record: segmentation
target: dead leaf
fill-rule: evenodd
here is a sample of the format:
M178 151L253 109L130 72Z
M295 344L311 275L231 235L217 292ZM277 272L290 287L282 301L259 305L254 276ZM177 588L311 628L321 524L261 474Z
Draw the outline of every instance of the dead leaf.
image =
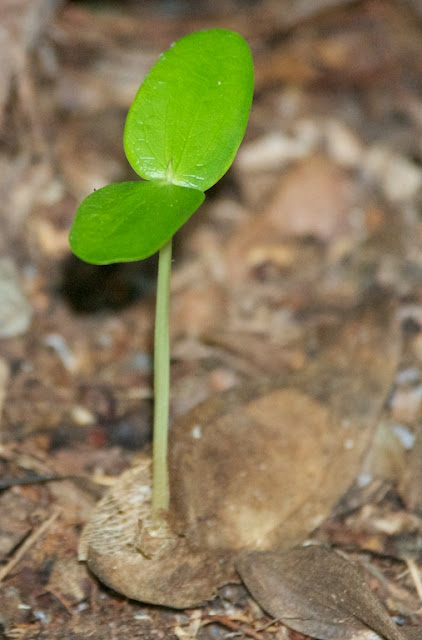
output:
M199 405L172 426L169 460L171 483L171 516L175 528L189 539L190 544L209 549L263 549L286 548L297 543L322 522L357 474L378 414L392 382L398 355L398 334L390 300L371 301L347 317L328 348L303 371L274 380L232 389Z
M405 640L405 637L389 616L387 611L370 589L358 567L334 551L315 545L291 549L287 553L265 552L248 552L242 555L237 563L238 570L250 592L263 609L293 629L321 640L375 640L373 631L387 640Z
M283 174L268 204L262 212L240 228L231 239L227 251L228 270L234 283L248 281L251 272L261 264L273 264L283 273L302 271L304 267L304 249L299 250L292 240L312 237L320 243L337 243L347 238L350 245L355 245L361 234L361 230L356 228L356 222L353 210L353 183L350 175L329 159L321 154L304 159L291 169ZM320 262L322 256L310 254L305 262Z
M417 419L415 423L415 439L410 454L406 471L401 482L400 491L403 498L410 509L422 514L422 411L419 410Z
M422 636L422 627L418 626L419 627L413 627L406 629L403 630L404 635L407 640L419 640Z
M215 560L212 554L191 550L183 537L170 536L167 548L150 559L139 551L138 544L142 523L148 519L150 512L151 481L149 460L143 464L122 474L110 490L97 505L91 519L85 528L79 546L79 559L87 562L90 569L100 580L115 590L131 598L154 604L160 604L176 608L183 608L197 604L213 595L218 586L224 584L227 579L226 563L220 557L220 562ZM235 574L232 568L232 577L235 581Z
M6 560L9 554L20 545L23 540L28 536L31 530L31 524L28 517L28 508L24 497L18 494L14 494L10 492L5 492L0 497L0 513L1 517L0 534L0 558L2 562ZM13 513L13 517L8 516Z
M353 200L353 185L349 175L340 169L338 165L322 155L308 158L283 176L266 210L265 215L268 220L281 235L286 237L309 236L315 237L322 242L328 242L346 234L353 235L356 224L353 220L350 211Z
M362 476L368 479L382 479L389 483L396 483L403 477L406 472L406 449L402 441L397 433L397 425L391 423L390 421L383 417L378 424L369 452L365 459L362 469Z

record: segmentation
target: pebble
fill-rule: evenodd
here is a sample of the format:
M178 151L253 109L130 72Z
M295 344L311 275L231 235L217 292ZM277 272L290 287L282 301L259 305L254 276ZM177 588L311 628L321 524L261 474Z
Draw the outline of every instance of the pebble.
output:
M416 197L422 186L422 173L417 165L406 158L395 154L388 148L381 145L372 145L366 154L364 160L364 168L368 175L379 182L386 197L393 202L400 202L412 199Z
M358 167L362 159L364 149L358 137L343 123L337 120L332 119L328 119L324 127L325 139L328 155L342 166L352 168Z
M260 171L280 169L291 162L308 156L314 148L314 140L312 139L297 137L290 137L280 133L270 133L244 146L239 152L236 162L240 170L247 171Z

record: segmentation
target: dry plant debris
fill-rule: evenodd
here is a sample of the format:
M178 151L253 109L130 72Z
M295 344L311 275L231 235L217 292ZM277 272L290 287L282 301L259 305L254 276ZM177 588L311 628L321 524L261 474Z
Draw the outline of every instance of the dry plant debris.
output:
M300 381L302 392L309 398L306 377L357 302L374 286L389 290L397 302L403 338L398 371L380 419L396 456L389 468L387 451L378 450L378 467L352 465L358 481L314 535L318 541L339 547L366 564L371 587L409 638L420 638L421 613L417 585L421 571L420 470L420 423L422 364L422 235L419 217L422 177L421 2L321 0L312 3L265 0L211 7L205 0L173 4L152 2L96 3L7 0L0 5L0 57L4 77L0 91L0 196L0 256L16 265L19 293L31 326L23 334L1 338L2 400L0 474L5 480L72 475L72 479L5 486L0 496L0 561L3 568L18 559L0 586L0 637L47 640L82 637L103 639L189 637L206 640L248 630L265 640L303 640L304 635L266 617L241 586L225 587L200 610L174 612L125 600L98 584L76 560L80 532L107 483L129 468L135 476L147 462L150 414L152 301L148 296L152 272L132 267L103 275L85 273L78 293L88 314L74 313L67 301L68 285L80 280L80 265L68 262L65 287L63 275L68 257L67 235L77 202L95 187L131 177L119 149L124 116L143 74L169 42L202 27L219 26L239 30L253 47L259 86L245 146L231 173L210 199L200 224L193 223L178 238L174 278L172 323L175 439L183 424L181 416L201 401L235 385L255 389L252 418L238 389L229 394L251 422L267 400L258 398L262 377ZM194 509L187 510L189 491L185 486L176 500L187 512L173 518L175 528L188 521L190 546L196 535L217 545L201 526L202 508L198 488L192 487ZM180 438L187 458L197 448L200 459L224 444L211 439L211 428L203 425L202 439L191 439L195 421ZM62 514L21 557L23 543L59 508ZM233 428L229 413L216 419L222 430L226 421ZM389 394L385 364L382 358L383 389ZM318 510L328 515L335 494ZM272 399L293 395L285 386ZM228 527L221 531L225 544L232 541ZM206 465L207 477L218 471L216 465ZM215 399L205 405L216 411Z
M316 545L295 548L285 553L263 552L246 552L238 562L239 570L249 589L257 600L274 618L282 620L287 626L322 640L374 640L374 632L387 640L406 640L406 636L391 619L386 610L370 589L358 567L337 553Z
M150 541L143 538L149 516L150 478L147 468L126 472L98 505L85 531L80 556L105 583L132 599L179 608L191 607L213 597L219 587L236 580L234 561L239 551L254 549L286 549L300 541L323 521L357 474L378 416L395 374L399 350L395 305L381 294L365 301L362 307L344 317L337 335L305 371L273 381L239 387L214 396L178 419L172 427L169 458L171 497L168 535L156 543L157 548L149 549Z

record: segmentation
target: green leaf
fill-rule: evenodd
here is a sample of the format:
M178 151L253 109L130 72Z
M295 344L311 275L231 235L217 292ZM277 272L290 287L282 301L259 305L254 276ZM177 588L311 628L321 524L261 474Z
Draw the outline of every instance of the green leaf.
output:
M238 33L221 29L212 29L191 34L175 43L159 60L149 73L137 94L127 117L124 136L124 148L129 161L137 173L152 182L132 182L107 186L90 195L79 207L69 238L73 252L85 261L99 264L136 260L148 257L161 248L199 207L205 197L203 192L217 182L230 167L245 131L253 95L253 67L251 54L247 44Z
M161 248L200 206L205 197L202 192L174 185L154 182L127 182L106 186L93 193L84 200L79 207L70 233L69 240L72 250L80 258L93 264L104 264L142 259L151 255Z
M128 113L124 135L124 146L126 155L133 169L144 179L157 179L204 191L208 189L222 177L231 164L245 132L253 95L253 63L248 45L238 33L222 29L194 32L178 41L160 57L143 82Z

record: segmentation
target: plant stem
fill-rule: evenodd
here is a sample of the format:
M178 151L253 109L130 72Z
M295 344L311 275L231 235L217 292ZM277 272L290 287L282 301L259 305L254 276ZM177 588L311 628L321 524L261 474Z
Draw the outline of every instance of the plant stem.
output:
M169 506L169 490L167 457L168 445L169 399L170 385L170 360L169 337L169 303L172 250L172 240L170 239L159 251L154 343L154 410L153 443L152 519L158 521L162 518L163 512L167 511Z

